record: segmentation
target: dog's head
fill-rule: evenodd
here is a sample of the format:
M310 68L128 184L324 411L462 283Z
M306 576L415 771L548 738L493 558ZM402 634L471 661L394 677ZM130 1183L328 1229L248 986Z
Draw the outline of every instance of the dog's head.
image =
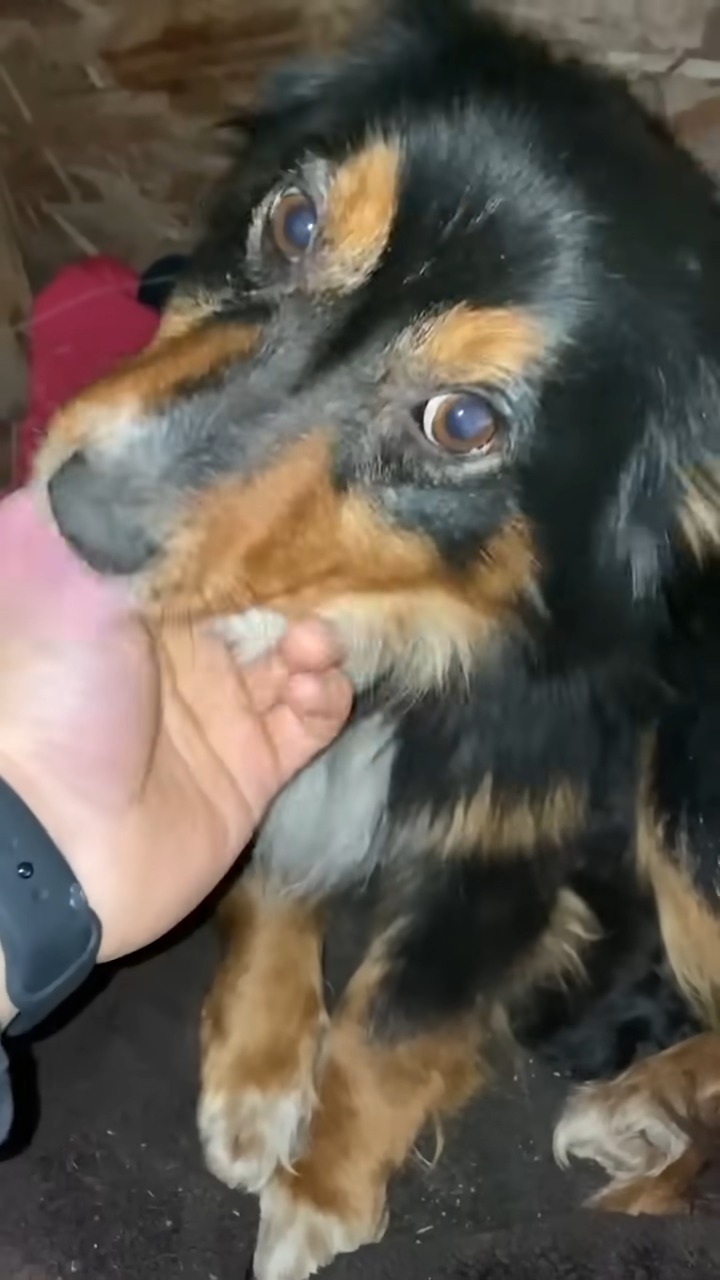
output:
M286 615L315 610L337 619L354 645L421 685L440 678L520 622L610 643L656 598L678 538L700 551L719 531L709 457L718 395L712 343L718 344L717 224L709 184L617 85L455 6L415 1L341 64L283 76L251 124L250 139L150 349L60 412L38 468L60 528L89 563L106 572L132 576L152 609L207 617L261 608Z

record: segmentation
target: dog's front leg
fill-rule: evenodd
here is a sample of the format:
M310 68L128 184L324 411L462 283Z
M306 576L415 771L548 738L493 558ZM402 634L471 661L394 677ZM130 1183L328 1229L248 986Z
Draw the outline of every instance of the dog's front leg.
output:
M289 1168L302 1150L316 1096L316 1066L327 1022L322 989L322 917L319 908L302 901L277 896L259 875L251 872L236 885L220 909L226 951L203 1010L201 1036L201 1093L198 1112L199 1128L208 1168L228 1186L259 1192L279 1167Z
M425 1124L459 1107L470 1097L482 1079L478 1053L481 1026L473 1015L445 1021L435 1028L415 1033L406 1028L394 1034L373 1024L373 1008L384 973L384 962L372 954L356 973L332 1022L325 1047L318 1103L311 1120L306 1151L291 1170L279 1169L261 1192L261 1224L254 1264L255 1280L304 1280L339 1254L379 1240L386 1227L386 1194L389 1177L404 1164Z

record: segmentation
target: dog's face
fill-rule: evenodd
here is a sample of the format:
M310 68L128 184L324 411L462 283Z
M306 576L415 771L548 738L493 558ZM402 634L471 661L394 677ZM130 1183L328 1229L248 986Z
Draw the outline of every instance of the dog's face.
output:
M683 452L694 444L682 328L666 350L664 274L685 271L689 290L697 261L680 262L659 216L643 232L627 166L641 189L671 152L616 91L554 66L543 51L461 14L393 26L370 53L317 76L286 82L255 124L251 141L149 349L59 414L40 465L58 525L87 561L102 571L133 576L149 607L200 617L261 608L289 615L312 610L330 615L393 664L422 651L423 680L442 676L523 616L573 615L578 626L613 628L630 600L651 596L657 586L673 520L681 520ZM604 98L622 125L615 140L602 133Z

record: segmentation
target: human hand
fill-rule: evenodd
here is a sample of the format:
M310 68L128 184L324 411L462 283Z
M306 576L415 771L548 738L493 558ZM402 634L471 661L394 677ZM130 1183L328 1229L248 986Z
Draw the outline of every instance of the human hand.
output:
M350 710L351 690L339 667L340 655L331 633L316 620L295 624L275 652L241 670L220 641L195 629L169 628L154 638L131 612L119 588L95 577L71 555L55 531L38 516L27 493L0 502L0 775L20 794L60 847L103 925L102 960L124 955L155 940L187 915L226 874L278 790L339 732Z

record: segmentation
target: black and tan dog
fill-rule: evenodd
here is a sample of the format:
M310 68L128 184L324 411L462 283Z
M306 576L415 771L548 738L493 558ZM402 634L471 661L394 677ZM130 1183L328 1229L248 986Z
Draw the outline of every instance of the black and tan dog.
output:
M61 412L39 467L59 527L98 570L133 577L151 615L215 619L244 653L270 643L289 615L318 611L341 631L358 694L354 720L336 745L283 792L260 831L252 865L222 907L227 951L204 1013L200 1127L209 1167L227 1183L260 1193L262 1222L255 1264L258 1280L301 1280L335 1255L378 1237L385 1221L386 1187L428 1121L461 1106L483 1082L489 1042L512 1026L529 1031L542 997L601 964L612 1020L575 1020L575 1040L605 1065L656 1032L670 1005L648 986L659 918L669 967L703 1019L715 1020L720 963L718 897L720 687L710 573L720 538L720 216L712 183L618 84L452 3L413 0L344 62L281 78L249 127L250 139L150 349ZM377 936L331 1020L322 1000L322 932L336 892L380 879ZM558 1134L558 1152L603 1156L609 1094L576 1099ZM650 1076L636 1089L617 1143L631 1150L620 1176L661 1169L644 1161L637 1133L653 1106ZM677 1036L676 1010L658 1039ZM666 1165L687 1147L668 1142Z

